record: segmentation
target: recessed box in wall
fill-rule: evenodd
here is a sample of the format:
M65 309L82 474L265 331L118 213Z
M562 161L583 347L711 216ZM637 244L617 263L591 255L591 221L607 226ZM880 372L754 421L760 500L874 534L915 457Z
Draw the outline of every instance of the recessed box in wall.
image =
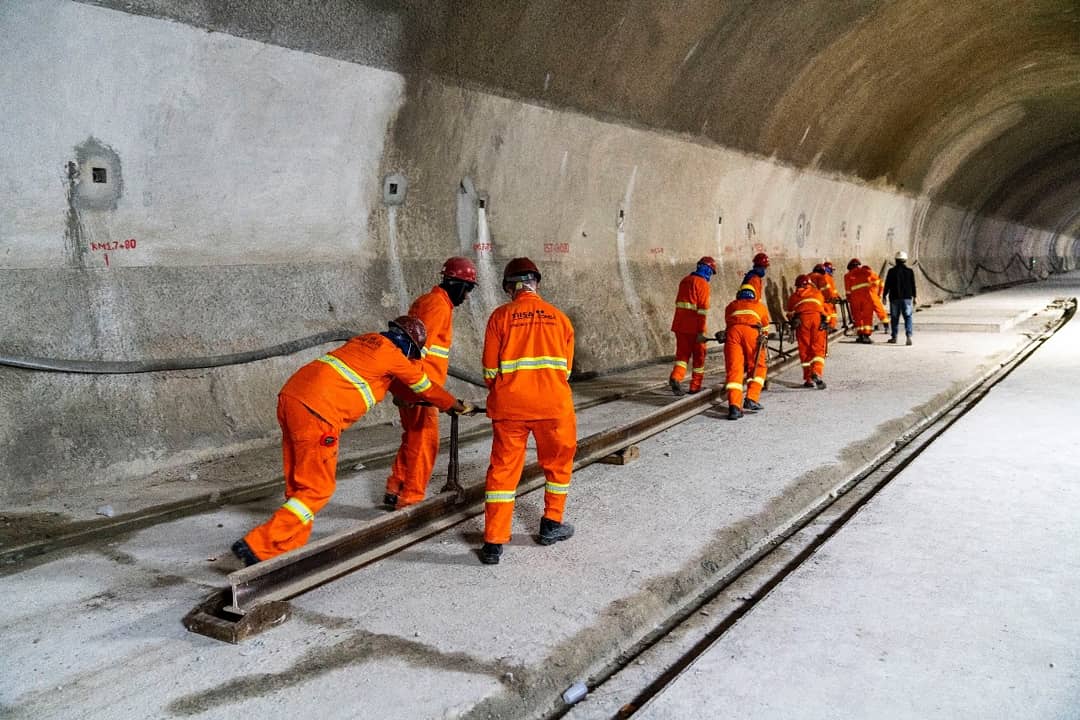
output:
M73 185L73 199L78 210L115 210L123 191L123 178L119 154L112 147L90 136L86 141L75 147L76 181Z
M404 204L407 193L408 183L404 175L398 174L392 174L385 177L383 188L383 203L389 206L395 206Z

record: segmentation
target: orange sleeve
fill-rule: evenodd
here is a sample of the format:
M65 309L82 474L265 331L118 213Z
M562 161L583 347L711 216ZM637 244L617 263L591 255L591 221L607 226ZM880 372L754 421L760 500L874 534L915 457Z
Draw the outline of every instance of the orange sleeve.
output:
M484 380L489 390L493 385L499 372L499 360L502 343L502 333L501 320L504 313L504 306L500 306L490 316L486 327L484 344L482 352L482 367Z
M421 396L425 400L442 410L447 410L455 404L456 399L451 395L439 384L432 381L424 371L421 362L407 359L396 347L386 351L387 369L388 373L406 385L409 390Z

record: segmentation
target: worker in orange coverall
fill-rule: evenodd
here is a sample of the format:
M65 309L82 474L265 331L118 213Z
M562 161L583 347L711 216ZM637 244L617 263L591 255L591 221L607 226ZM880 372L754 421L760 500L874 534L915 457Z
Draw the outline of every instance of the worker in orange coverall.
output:
M871 269L863 264L856 258L852 258L847 265L848 271L844 277L845 288L851 319L856 335L856 343L869 344L873 342L871 338L874 318L873 287L871 279Z
M399 410L402 429L401 444L386 483L384 503L387 507L399 509L423 501L439 448L439 422L437 409L414 395L402 382L394 380L389 389ZM413 302L408 314L421 319L427 330L427 344L423 352L423 369L432 383L445 384L449 369L449 356L453 334L452 316L454 308L462 304L477 284L477 271L473 261L463 257L451 257L442 265L440 284Z
M726 335L724 347L729 420L736 420L743 417L743 410L754 412L764 409L758 401L766 379L767 363L767 352L766 343L770 321L767 307L757 300L751 288L741 288L736 295L736 299L725 307ZM746 386L745 400L743 389L745 379Z
M764 297L764 279L766 271L769 266L769 259L767 254L763 252L758 252L752 259L753 266L745 275L739 289L749 288L755 291L755 298L760 299Z
M884 306L882 299L884 280L867 264L872 290L871 298L874 305L874 312L879 321L883 326L885 334L890 334L890 315Z
M840 300L833 278L824 264L819 264L814 266L810 276L810 282L822 293L825 303L825 312L829 329L836 330L838 323L838 315L836 302Z
M574 526L562 522L577 444L576 417L568 379L573 365L574 329L566 315L538 295L541 273L529 258L513 258L504 269L503 289L512 299L492 312L487 325L482 356L484 378L488 387L487 414L492 422L492 447L486 479L484 543L479 554L483 564L498 564L504 544L510 540L516 491L525 462L526 445L530 432L535 439L537 459L546 477L544 509L537 541L544 546L572 537Z
M824 312L824 299L819 290L811 284L808 275L802 274L795 278L795 290L788 299L785 309L788 320L794 329L804 378L804 387L811 388L825 389L826 385L822 378L827 344L827 322Z
M426 330L419 318L400 316L390 322L387 332L360 335L302 367L288 379L279 393L277 415L281 427L286 500L267 522L255 528L231 546L232 552L248 566L304 545L310 536L315 515L324 507L334 493L339 439L341 432L354 423L383 398L393 379L401 380L413 391L443 411L466 413L472 410L470 406L454 398L425 374L419 361L426 341Z
M675 310L671 328L676 337L675 361L669 379L669 385L674 395L678 396L684 394L680 384L686 374L688 361L693 362L689 393L696 393L700 391L704 379L706 348L706 319L710 304L710 291L709 282L718 269L713 257L705 256L699 259L695 270L680 281L675 302Z

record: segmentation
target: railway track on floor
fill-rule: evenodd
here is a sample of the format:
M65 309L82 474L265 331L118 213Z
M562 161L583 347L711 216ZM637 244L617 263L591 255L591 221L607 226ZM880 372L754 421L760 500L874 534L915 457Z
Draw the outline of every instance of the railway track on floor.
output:
M229 587L213 594L186 615L183 622L188 629L232 644L289 619L287 600L441 532L484 512L484 480L479 480L454 491L447 489L417 504L358 525L346 531L321 538L295 550L229 574ZM631 422L579 439L574 465L574 471L619 454L637 443L713 408L724 397L725 391L718 386L678 399ZM525 466L517 491L518 497L543 487L546 480L537 462ZM665 382L577 406L577 410L633 397L667 386ZM775 372L796 361L792 357L782 356L769 366Z
M611 685L618 687L606 696L606 705L615 707L602 716L618 720L629 719L661 693L786 578L800 568L821 546L843 529L850 520L913 461L1076 314L1077 300L1058 301L1065 310L1057 322L1033 338L994 370L964 389L953 401L896 440L894 446L879 455L862 470L753 549L714 584L589 680L588 691L595 693ZM547 716L547 720L574 716L573 705L565 705ZM602 717L595 711L589 711L588 718ZM643 666L651 670L634 672L634 668Z

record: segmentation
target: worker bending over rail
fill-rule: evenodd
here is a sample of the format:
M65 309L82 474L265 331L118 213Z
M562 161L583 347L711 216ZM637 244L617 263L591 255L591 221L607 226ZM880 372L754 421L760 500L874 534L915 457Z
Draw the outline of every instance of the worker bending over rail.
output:
M828 324L824 309L824 299L820 291L811 284L808 275L802 274L795 278L795 290L789 298L786 305L786 315L795 333L804 381L804 387L811 388L826 389L823 374L827 343Z
M575 411L568 379L573 365L574 329L566 315L538 295L541 273L529 258L513 258L504 269L503 290L513 299L492 312L487 325L482 356L484 379L488 387L487 414L492 422L492 447L486 479L484 543L479 554L483 564L499 564L503 545L510 540L516 491L524 465L527 441L530 433L535 437L537 459L546 477L544 508L537 540L543 546L571 538L574 526L562 522L577 444Z
M277 415L281 428L286 500L267 522L255 528L231 546L232 552L248 566L304 545L310 536L315 515L324 507L334 493L340 433L354 423L383 398L393 380L400 380L412 391L441 410L462 413L470 412L472 407L453 397L426 375L419 361L426 342L426 330L422 320L406 315L390 321L387 332L366 334L351 338L342 346L305 365L289 378L279 393Z
M399 410L402 430L401 444L386 483L384 503L387 507L399 509L423 501L439 449L439 423L437 409L414 394L399 380L393 380L389 389ZM408 314L421 320L427 329L427 343L423 350L423 369L432 383L445 384L449 371L449 358L453 335L452 310L463 303L477 284L477 271L473 261L463 257L451 257L442 265L440 284L414 301Z
M745 287L737 292L736 299L725 307L726 328L724 349L728 403L728 419L735 420L743 417L743 410L754 412L764 409L758 401L766 379L767 365L766 344L770 322L769 314L765 305L757 300L753 289ZM744 399L744 380L746 388Z
M841 299L838 294L832 275L832 264L828 260L821 264L815 265L809 277L812 284L822 293L825 304L824 310L827 318L827 324L830 330L836 330L838 325L838 317L837 304Z
M857 258L852 258L847 265L848 272L844 276L846 298L850 312L851 320L856 333L856 343L865 344L872 344L873 321L875 308L873 299L874 287L871 268L862 264Z

